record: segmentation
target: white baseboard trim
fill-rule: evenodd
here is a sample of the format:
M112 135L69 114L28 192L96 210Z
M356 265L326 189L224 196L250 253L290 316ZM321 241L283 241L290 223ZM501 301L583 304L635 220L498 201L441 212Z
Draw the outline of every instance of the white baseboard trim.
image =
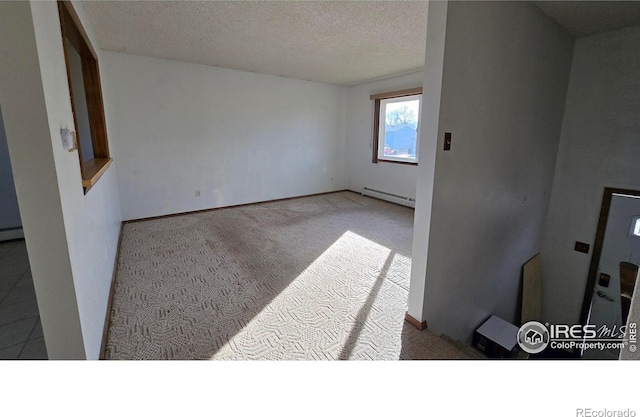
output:
M19 239L23 239L24 237L24 233L22 228L21 227L19 228L5 229L1 229L0 232L0 242L3 241Z

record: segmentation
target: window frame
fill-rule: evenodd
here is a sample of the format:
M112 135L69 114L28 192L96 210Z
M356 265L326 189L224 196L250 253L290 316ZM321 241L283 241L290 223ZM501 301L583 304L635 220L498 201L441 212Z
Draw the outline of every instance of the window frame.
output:
M373 141L372 144L373 152L372 163L382 162L387 163L392 163L417 166L419 162L419 136L420 116L422 105L422 87L409 88L411 89L400 90L370 95L370 100L374 101ZM380 133L384 131L384 126L385 120L381 115L383 100L388 100L403 101L402 98L407 98L413 96L419 96L420 104L418 118L418 123L416 131L416 156L415 161L409 161L404 158L393 157L386 156L380 157L379 153L380 147L380 142L384 143L384 137L380 138Z
M57 1L58 7L62 37L62 43L65 61L72 110L76 135L76 142L82 180L82 186L85 194L93 187L112 163L108 141L100 75L97 55L72 5L66 1ZM69 56L67 48L67 39L81 57L82 71L93 151L94 158L86 161L83 160L75 105Z

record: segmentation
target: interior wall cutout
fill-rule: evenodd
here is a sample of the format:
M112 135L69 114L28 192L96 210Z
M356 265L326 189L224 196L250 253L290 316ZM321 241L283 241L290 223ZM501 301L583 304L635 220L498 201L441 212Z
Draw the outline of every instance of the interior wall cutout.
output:
M58 1L59 18L63 40L63 47L71 103L77 140L77 154L82 175L81 184L86 195L112 164L107 136L100 72L98 62L98 55L80 18L78 10L69 1Z
M77 135L80 141L79 146L82 150L81 157L84 164L94 158L92 139L90 124L82 71L82 58L70 42L65 39L66 51L69 66L70 82L72 91L75 113L77 130Z

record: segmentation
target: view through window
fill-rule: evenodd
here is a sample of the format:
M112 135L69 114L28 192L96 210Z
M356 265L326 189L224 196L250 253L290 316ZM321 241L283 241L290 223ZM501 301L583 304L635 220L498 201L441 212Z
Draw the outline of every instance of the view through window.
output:
M374 129L374 148L373 163L379 161L418 164L418 130L422 96L421 88L381 94L370 97L375 100Z

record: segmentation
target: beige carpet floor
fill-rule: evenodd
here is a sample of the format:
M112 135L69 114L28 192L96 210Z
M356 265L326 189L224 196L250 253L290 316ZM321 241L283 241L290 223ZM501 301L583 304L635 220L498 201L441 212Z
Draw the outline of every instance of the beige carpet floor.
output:
M337 193L128 223L124 226L105 356L109 359L336 360L458 359L479 358L473 352L426 331L419 331L404 321L410 277L413 210L350 192Z

